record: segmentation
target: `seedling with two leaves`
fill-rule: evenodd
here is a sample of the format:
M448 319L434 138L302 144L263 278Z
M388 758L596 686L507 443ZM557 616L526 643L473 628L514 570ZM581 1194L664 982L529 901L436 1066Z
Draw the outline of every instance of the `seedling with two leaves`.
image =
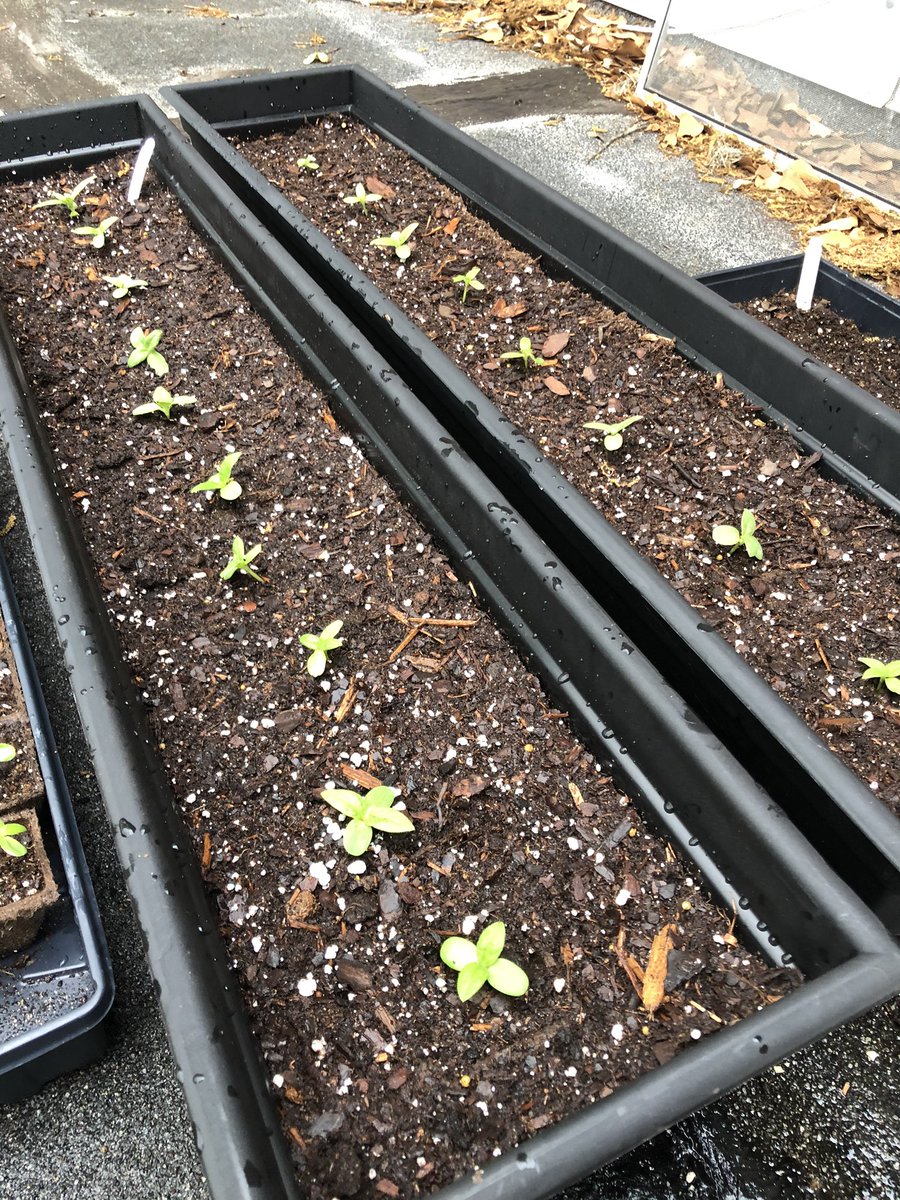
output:
M343 845L348 854L357 857L365 852L371 843L374 829L389 833L402 833L414 831L414 827L408 815L392 807L397 796L393 788L381 784L367 792L365 796L347 789L326 788L320 793L322 800L350 819L344 830Z
M384 236L372 239L371 245L381 247L392 248L399 259L404 262L410 257L412 249L408 244L410 236L418 228L419 222L413 222L403 229Z
M106 235L113 224L120 220L116 215L102 219L96 226L87 225L71 229L72 236L90 237L93 248L102 249L106 241Z
M585 423L582 428L599 431L604 434L603 443L608 452L618 450L623 444L623 431L642 418L641 414L628 417L617 423L607 423L596 421Z
M367 213L367 204L372 203L380 202L383 198L376 193L370 193L366 191L364 184L357 183L354 193L342 197L342 201L347 205L359 205L363 213Z
M755 515L751 510L743 509L741 517L740 529L729 525L714 525L712 531L713 540L719 545L729 547L729 554L733 554L740 546L744 547L749 557L762 560L763 554L761 545L755 534L757 523Z
M163 414L167 420L172 420L172 407L188 407L196 404L196 397L192 395L173 395L165 388L160 386L153 390L151 401L139 405L132 410L132 415L137 416L150 415L158 412Z
M860 678L864 680L874 679L878 681L879 688L883 685L891 692L900 695L900 659L885 663L875 658L861 657L858 661L864 664L867 668Z
M485 285L476 278L480 272L480 267L474 266L467 272L462 274L458 274L452 277L452 282L456 284L461 284L463 288L463 292L461 302L464 305L470 290L479 291L485 290Z
M139 289L145 289L148 285L147 281L140 279L133 278L126 274L121 274L114 276L103 276L103 280L109 285L112 290L113 299L121 299L128 295L132 290Z
M301 634L298 640L302 646L312 651L307 660L306 669L309 675L316 678L323 674L328 660L328 652L343 646L343 639L336 636L344 625L341 619L332 622L323 629L320 634L307 633Z
M0 821L0 850L12 857L23 857L27 852L27 847L18 840L18 835L27 832L26 827L18 822L9 823Z
M296 165L302 170L315 173L321 169L315 155L311 154L306 156L299 158Z
M127 361L127 367L132 368L145 361L159 378L169 372L169 367L165 357L155 349L163 336L163 332L160 328L145 332L141 327L137 327L131 332L130 341L133 349Z
M238 536L234 536L231 555L227 564L220 573L220 579L224 581L230 580L235 573L240 573L248 575L260 582L264 582L263 577L254 570L250 564L254 561L261 552L261 544L257 544L245 551L244 541Z
M215 473L206 480L191 486L190 493L207 492L218 492L221 499L227 501L235 501L242 493L242 486L232 476L233 468L241 456L241 451L228 454L218 465Z
M529 366L538 367L547 365L547 360L540 356L535 354L530 337L524 336L519 339L519 349L515 351L508 351L499 356L501 360L521 360L523 367L527 370Z
M486 982L503 994L516 997L524 995L530 985L526 972L510 960L500 957L505 945L506 929L502 920L489 925L483 930L476 944L460 936L451 936L442 943L440 950L441 960L453 970L458 972L457 993L461 1001L466 1001L476 994Z
M53 206L60 206L67 210L70 220L78 219L79 211L76 201L78 197L88 186L96 181L96 176L92 175L79 183L69 192L59 192L51 191L48 198L33 205L31 211Z

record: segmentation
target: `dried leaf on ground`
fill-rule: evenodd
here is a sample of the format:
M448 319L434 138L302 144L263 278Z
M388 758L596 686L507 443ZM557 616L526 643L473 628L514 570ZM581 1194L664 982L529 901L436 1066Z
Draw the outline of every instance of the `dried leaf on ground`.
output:
M671 923L666 925L655 936L652 943L644 976L641 996L644 1007L651 1016L656 1012L665 997L665 983L669 954L673 946L673 936L677 927Z

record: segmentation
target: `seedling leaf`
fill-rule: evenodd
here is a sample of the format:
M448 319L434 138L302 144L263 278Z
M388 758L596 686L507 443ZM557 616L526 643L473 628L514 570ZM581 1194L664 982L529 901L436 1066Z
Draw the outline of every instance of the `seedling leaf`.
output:
M467 964L460 970L457 981L457 992L460 1000L464 1002L468 1000L478 992L487 980L489 971L478 961Z
M506 995L517 997L525 994L529 986L529 980L525 971L509 960L501 958L487 969L487 979L492 987Z

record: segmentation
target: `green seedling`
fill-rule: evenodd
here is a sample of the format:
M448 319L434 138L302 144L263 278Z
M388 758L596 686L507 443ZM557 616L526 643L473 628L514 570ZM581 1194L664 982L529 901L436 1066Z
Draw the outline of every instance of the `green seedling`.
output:
M32 206L31 211L52 206L58 206L63 207L67 210L70 220L78 219L79 211L76 202L79 195L91 184L96 181L96 177L92 175L81 182L69 192L57 192L51 191L48 198Z
M297 159L297 165L301 170L305 170L311 172L319 172L320 166L315 156L311 154Z
M91 244L94 248L101 249L105 245L107 233L113 224L120 219L115 216L111 216L101 220L97 226L83 226L72 229L73 236L83 236L91 238Z
M131 332L130 341L133 349L127 361L127 365L130 369L145 361L158 377L165 375L169 372L169 367L165 358L156 349L162 337L162 329L156 329L146 332L138 326Z
M744 509L742 512L740 529L729 525L714 525L712 531L713 540L719 545L729 547L729 555L741 546L744 546L749 557L762 560L763 554L760 542L754 535L757 527L756 517L752 511Z
M190 488L191 493L217 491L222 499L226 501L235 501L242 493L242 487L238 482L232 479L232 472L235 465L241 456L241 452L235 452L225 456L219 464L215 473L206 480L194 485Z
M262 576L255 571L250 565L261 552L261 544L257 544L245 551L243 540L236 535L233 540L231 556L225 567L220 573L220 579L224 581L231 579L234 574L238 572L248 575L260 582L264 581Z
M642 419L642 415L635 415L613 424L597 421L585 423L582 428L593 430L598 430L604 434L603 443L608 452L618 450L623 444L623 431L636 422Z
M132 409L132 415L136 416L149 415L161 412L167 420L172 420L172 407L187 407L196 404L196 397L192 395L172 395L166 388L159 386L153 391L151 400Z
M300 635L299 640L301 645L312 651L307 660L306 669L309 675L315 678L323 675L328 659L328 652L343 645L343 639L336 637L343 625L342 620L336 620L325 627L320 634L307 633Z
M8 743L0 743L0 764L5 764L11 762L16 756L17 752L15 747Z
M374 246L392 248L399 260L404 263L410 256L412 251L408 243L409 239L414 231L418 228L419 222L413 222L401 230L393 232L389 235L373 239L371 243Z
M8 823L0 821L0 850L13 857L23 857L27 852L27 847L14 836L27 832L26 827L19 823Z
M468 272L454 276L451 282L462 285L463 291L461 303L464 305L470 290L479 291L485 290L485 285L476 278L480 272L480 268L476 266L471 268Z
M500 355L500 360L520 360L527 371L528 366L538 367L546 365L546 359L534 353L530 339L526 336L519 339L519 350L506 352Z
M303 60L303 65L308 66L316 64L328 65L331 61L331 56L328 52L322 51L314 51Z
M861 680L877 679L879 688L883 685L890 691L896 694L900 694L900 660L896 660L886 663L874 658L862 657L857 660L866 665L867 669L861 676Z
M402 833L414 831L414 827L408 816L392 807L396 798L395 789L381 785L368 791L365 796L349 790L326 788L320 793L322 800L350 819L344 830L343 845L348 854L357 857L365 853L371 843L374 829L389 833Z
M500 957L505 944L506 933L505 924L500 920L489 925L483 930L476 944L460 936L451 936L442 943L440 950L441 960L453 970L458 972L457 993L461 1001L466 1001L476 994L486 982L497 991L510 996L523 996L529 987L528 976L522 969L509 960Z
M367 204L379 202L383 199L381 196L375 193L368 193L362 183L357 183L354 193L342 197L343 202L348 205L359 204L363 213L367 213Z
M120 299L128 295L131 290L138 289L145 289L148 285L147 281L130 277L126 274L120 274L115 276L103 276L104 281L109 285L112 290L113 298Z

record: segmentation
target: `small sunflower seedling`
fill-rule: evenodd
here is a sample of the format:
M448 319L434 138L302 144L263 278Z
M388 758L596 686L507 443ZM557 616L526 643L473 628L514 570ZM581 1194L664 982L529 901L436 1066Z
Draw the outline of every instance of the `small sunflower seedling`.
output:
M740 546L744 546L749 557L762 560L763 554L761 544L755 536L757 525L755 514L750 510L742 510L740 529L727 525L714 525L712 531L713 539L717 545L729 547L729 554L733 554Z
M302 170L314 173L320 171L320 166L315 156L311 154L306 156L299 158L296 165Z
M499 356L501 360L520 360L527 371L528 366L538 367L546 365L546 359L534 353L531 341L527 336L519 339L519 350L506 352Z
M260 582L264 582L263 577L254 570L250 565L261 552L261 544L257 544L245 551L243 540L239 536L235 536L233 540L231 556L225 567L220 573L220 579L224 581L231 579L234 574L239 572L250 576Z
M375 193L370 193L366 191L365 186L361 183L357 183L354 193L343 196L342 201L347 205L352 205L356 204L360 206L363 213L367 212L367 204L379 202L383 199L381 196Z
M476 994L486 982L497 991L509 996L517 997L525 994L529 986L528 976L521 968L509 960L500 957L505 944L506 930L502 920L489 925L483 930L476 943L458 936L450 936L441 945L440 956L445 965L458 972L457 993L461 1001L466 1001Z
M196 404L196 397L192 395L173 395L165 388L160 386L153 390L151 401L135 407L132 411L132 415L137 416L149 415L161 412L167 420L172 420L172 407L187 407Z
M103 280L109 285L112 290L113 299L121 299L128 295L130 291L137 289L145 289L148 285L147 281L130 277L126 273L114 276L103 276Z
M156 349L162 337L162 329L156 329L146 332L138 326L131 332L130 341L133 349L127 361L127 367L132 368L145 361L159 378L169 372L169 367L165 358Z
M79 236L90 237L92 246L97 249L102 249L106 241L106 235L113 224L120 219L116 216L111 216L101 220L97 226L83 226L72 229L73 236Z
M298 639L301 645L312 651L307 660L306 669L309 675L316 678L323 674L328 660L328 652L343 646L343 639L336 636L340 631L344 622L336 620L325 627L320 634L304 633Z
M229 501L235 501L242 493L242 486L232 476L233 468L241 456L241 451L226 455L218 465L216 472L206 480L194 485L190 488L191 493L206 492L218 492L222 500Z
M858 661L864 664L867 668L860 678L864 680L874 679L878 681L879 688L883 685L890 691L896 694L900 694L900 659L885 663L875 658L861 657Z
M350 819L344 830L343 845L348 854L358 858L370 847L374 829L388 833L402 833L414 831L414 827L407 814L392 807L397 795L392 787L381 785L368 791L365 796L349 790L328 788L321 790L321 798L338 811Z
M642 415L635 415L613 424L597 421L585 423L582 428L599 431L604 434L603 443L608 452L618 450L623 444L623 431L636 422L642 419Z
M481 291L485 290L485 285L476 278L480 272L480 267L474 266L467 273L455 275L452 279L453 283L462 285L463 291L461 302L464 305L470 290Z
M27 832L26 827L19 823L8 823L0 821L0 850L12 857L23 857L27 852L27 847L19 841L17 835Z
M16 756L17 752L15 747L8 743L0 743L0 764L6 764L12 761Z
M52 206L58 206L63 207L67 210L70 220L78 219L79 211L76 202L78 197L88 186L96 181L96 177L92 175L82 181L69 192L55 192L51 191L48 198L33 205L31 211Z
M370 245L382 247L392 248L400 261L404 262L410 257L412 249L408 244L410 236L418 228L419 222L413 222L401 230L393 232L389 235L373 239Z

